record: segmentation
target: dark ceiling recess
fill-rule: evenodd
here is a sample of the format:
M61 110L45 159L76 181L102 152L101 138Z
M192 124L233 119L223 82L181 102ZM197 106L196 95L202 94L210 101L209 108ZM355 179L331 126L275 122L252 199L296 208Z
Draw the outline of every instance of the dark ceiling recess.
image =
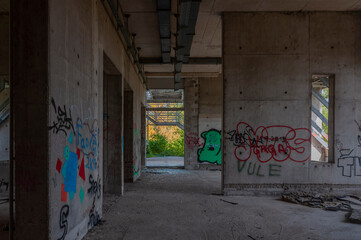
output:
M175 65L174 70L175 89L178 89L181 82L181 74L182 64L188 62L193 38L195 34L195 28L196 24L201 0L180 0L178 8L179 18L178 16L177 33L177 40L175 52L176 54L176 61Z
M170 57L171 47L171 39L170 22L171 4L171 0L157 0L157 7L159 22L159 30L160 34L161 46L162 59L163 63L170 63L171 59Z

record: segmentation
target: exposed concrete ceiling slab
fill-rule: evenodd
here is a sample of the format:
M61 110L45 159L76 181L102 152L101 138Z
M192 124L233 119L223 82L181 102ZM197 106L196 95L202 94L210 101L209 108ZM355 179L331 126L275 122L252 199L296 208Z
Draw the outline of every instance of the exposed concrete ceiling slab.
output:
M184 64L182 70L183 73L188 72L213 72L220 73L222 70L222 66L221 64L213 65L201 64L203 65L190 65ZM174 68L172 64L158 64L156 65L146 65L145 64L144 69L146 73L151 72L173 72Z
M182 103L184 99L184 91L182 90L151 90L147 91L147 102L156 103Z
M128 0L119 0L121 6L123 11L126 13L147 12L155 12L157 11L156 6L156 0L136 0L132 1Z
M135 43L137 47L141 48L140 53L141 57L157 57L161 56L160 46L159 29L158 20L158 16L157 12L149 12L141 13L131 13L128 22L128 27L130 32L136 34L135 39Z
M361 10L361 0L202 0L200 7L193 40L190 53L190 58L222 58L222 23L221 16L222 12L233 12L280 11L357 11ZM130 15L128 22L129 31L136 34L135 39L135 45L140 48L140 58L161 58L161 44L159 30L159 23L156 0L138 0L134 1L124 0L120 0L120 4L123 12ZM208 66L195 64L197 65L185 65L182 73L190 74L193 72L221 72L221 65ZM144 66L146 72L161 73L163 72L174 73L174 65L170 64L150 64ZM176 11L176 1L172 0L171 22L173 34L175 31L175 19L174 15ZM173 48L175 45L175 37L172 36L171 42ZM7 7L1 2L0 10ZM174 51L172 47L171 56L174 56Z

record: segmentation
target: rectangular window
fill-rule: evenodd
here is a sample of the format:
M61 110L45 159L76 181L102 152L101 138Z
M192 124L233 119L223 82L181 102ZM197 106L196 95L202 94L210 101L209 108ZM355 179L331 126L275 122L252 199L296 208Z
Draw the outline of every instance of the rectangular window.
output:
M334 79L334 75L326 74L313 74L312 77L312 86L311 127L312 136L311 143L311 160L315 161L324 162L334 162L333 153L334 148L333 144L334 142L333 138L334 134L334 87L335 83Z

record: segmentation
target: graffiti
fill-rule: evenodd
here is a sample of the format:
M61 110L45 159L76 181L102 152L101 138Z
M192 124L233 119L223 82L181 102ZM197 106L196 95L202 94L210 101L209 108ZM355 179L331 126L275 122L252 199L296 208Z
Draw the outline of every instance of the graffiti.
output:
M68 223L67 218L69 214L69 207L68 205L64 205L61 209L60 214L60 218L59 223L60 229L63 229L63 233L62 236L57 240L64 240L67 233L68 227Z
M202 133L201 136L204 139L205 143L204 143L202 148L198 150L198 159L200 162L204 162L215 163L219 165L221 164L221 158L222 160L221 151L221 132L217 130L213 129L209 129L211 130Z
M337 161L337 167L341 168L342 170L342 176L347 177L357 176L361 176L361 158L359 152L359 147L361 147L361 136L357 134L357 145L354 149L344 148L343 143L338 139L336 139L336 143L337 151L338 149L340 155ZM359 123L355 120L355 122L357 126L359 131L361 131L361 127Z
M52 97L51 99L51 103L57 116L57 120L53 122L51 126L49 126L49 131L53 130L53 133L63 132L66 136L67 134L67 130L71 130L70 129L74 131L73 123L70 111L68 112L70 113L69 118L67 112L67 111L64 104L63 108L59 107L61 106L56 107L55 101Z
M95 211L95 198L94 196L92 207L89 213L89 218L88 227L89 229L92 228L92 227L97 225L100 220L100 217L97 211Z
M52 179L55 187L59 190L60 200L63 204L67 203L70 205L64 205L60 213L59 225L62 231L62 235L59 239L65 239L70 228L68 219L70 206L78 201L83 205L88 204L83 208L86 209L85 219L89 213L89 221L88 225L92 228L99 220L99 214L95 211L96 203L96 199L101 197L101 180L99 177L95 180L92 174L87 173L85 169L95 170L100 168L97 165L97 161L99 145L98 138L99 134L99 130L94 108L89 108L83 112L82 102L80 100L80 107L72 104L67 112L65 104L63 107L57 107L53 98L51 98L51 102L57 116L57 120L48 128L55 134L62 131L65 135L65 139L56 138L65 143L61 156L56 156L54 159L56 162L54 170L64 178L58 184L56 176ZM86 201L86 198L91 197L86 194L86 190L89 194L94 195L94 197L91 205L91 200ZM90 186L88 190L85 189L86 181L86 176L88 176ZM77 217L78 211L74 217ZM77 198L79 195L79 201Z
M261 177L263 177L266 175L265 174L271 177L274 176L280 176L281 174L281 170L282 166L281 165L273 164L269 164L268 166L268 170L264 171L264 166L260 165L262 164L253 163L246 161L240 162L242 161L237 161L238 163L238 172L241 173L245 167L248 169L247 170L247 174L249 175L253 175ZM247 163L248 163L248 167L247 167L246 167Z
M192 150L193 150L197 147L199 146L199 138L197 134L193 132L190 132L185 135L185 137L184 142L186 146L187 147L191 149Z
M96 170L97 163L98 149L98 128L96 128L96 121L93 122L95 126L91 127L86 123L83 124L81 120L79 119L78 119L76 127L76 131L77 135L76 142L77 147L79 147L85 156L87 160L86 167L87 168L91 170Z
M9 182L8 182L3 179L1 179L0 184L0 192L7 191L8 191L9 186Z
M235 147L234 152L235 157L240 161L246 161L250 159L252 155L256 156L259 162L266 163L272 159L278 162L282 162L289 159L295 162L304 162L310 159L311 152L305 152L311 143L311 133L309 129L305 128L293 128L288 126L280 125L266 126L268 127L260 126L255 131L249 123L239 122L236 129L227 133L226 139L232 142ZM276 133L280 136L275 136L271 133Z
M89 177L89 181L90 187L88 190L88 193L93 194L99 198L100 198L101 194L101 180L98 175L97 181L94 180L92 175L90 173Z
M361 157L353 156L343 156L338 159L337 167L342 168L342 176L348 177L357 176L361 176Z

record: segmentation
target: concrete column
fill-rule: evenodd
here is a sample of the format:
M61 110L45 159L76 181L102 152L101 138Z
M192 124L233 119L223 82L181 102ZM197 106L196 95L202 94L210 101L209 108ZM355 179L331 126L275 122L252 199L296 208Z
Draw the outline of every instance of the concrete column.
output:
M16 220L16 239L49 239L49 176L48 172L49 160L49 141L48 118L49 106L48 101L49 97L48 84L48 51L49 11L48 0L31 1L14 1L11 9L12 33L12 70L11 74L14 90L13 102L14 124L14 148L15 166Z
M199 165L197 159L198 144L199 140L198 127L198 110L199 112L198 104L199 94L198 79L185 79L184 101L184 105L185 109L184 114L184 137L185 135L184 144L184 165L186 169L198 169Z
M9 72L9 47L10 49L9 42L9 27L10 29L9 20L9 13L1 13L0 16L0 77L4 77L8 78Z
M310 161L310 93L309 46L309 22L308 15L297 13L291 15L282 13L236 13L223 15L223 62L224 86L223 127L224 137L223 160L224 188L230 193L249 184L259 184L263 187L276 188L283 184L297 184L308 181L308 169Z
M122 122L122 75L106 75L105 73L104 78L104 127L103 147L104 159L104 191L107 193L121 194L122 192L123 181L122 166L123 162L122 147L122 136L121 131L123 123Z
M124 177L125 182L133 182L134 180L134 147L133 140L134 124L133 126L134 110L133 91L127 89L124 93L124 114L125 112L124 121Z
M146 112L145 107L142 103L141 108L141 143L141 167L142 169L145 168L146 164L145 160L146 158L146 148L145 143L146 125Z

